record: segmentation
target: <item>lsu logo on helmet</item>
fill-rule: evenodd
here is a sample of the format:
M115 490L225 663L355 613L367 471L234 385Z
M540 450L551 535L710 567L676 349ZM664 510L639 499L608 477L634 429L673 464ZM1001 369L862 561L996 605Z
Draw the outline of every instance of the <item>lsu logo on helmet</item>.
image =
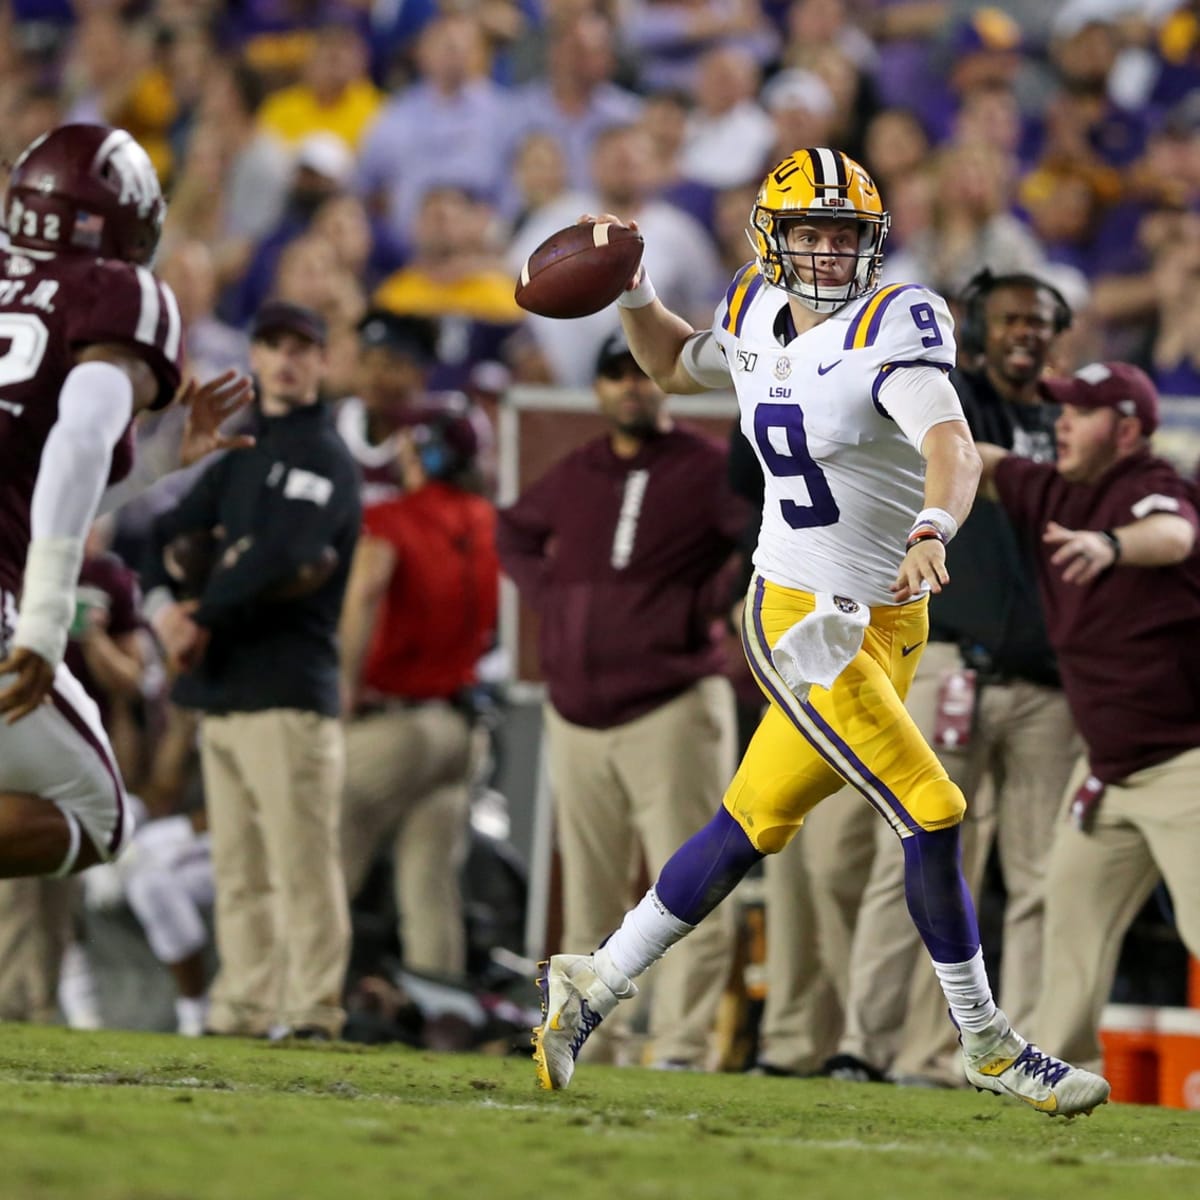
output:
M799 149L782 161L766 176L756 196L747 233L755 252L759 272L767 283L780 287L817 312L831 312L876 289L882 261L882 249L891 222L874 183L864 168L841 151L825 148ZM831 288L805 282L796 272L784 234L789 219L853 219L860 227L855 269L845 287Z

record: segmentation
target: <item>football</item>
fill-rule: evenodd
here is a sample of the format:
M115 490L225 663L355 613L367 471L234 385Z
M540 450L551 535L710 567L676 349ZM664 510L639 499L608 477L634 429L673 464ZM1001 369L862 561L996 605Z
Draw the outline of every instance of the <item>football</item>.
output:
M552 235L536 248L523 265L515 292L516 302L527 311L551 318L566 319L582 317L599 311L613 302L631 280L641 261L644 243L640 233L611 223L597 222L569 226Z

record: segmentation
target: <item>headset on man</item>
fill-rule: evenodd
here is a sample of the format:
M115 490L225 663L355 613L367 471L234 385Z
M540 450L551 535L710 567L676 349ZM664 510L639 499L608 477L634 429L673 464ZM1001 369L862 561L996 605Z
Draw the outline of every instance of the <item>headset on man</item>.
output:
M969 355L983 354L986 340L986 299L997 289L1007 287L1024 287L1041 291L1048 295L1054 303L1054 332L1056 336L1070 327L1074 313L1062 293L1044 278L1025 272L997 274L985 267L968 280L959 297L963 310L963 317L959 332L959 346Z

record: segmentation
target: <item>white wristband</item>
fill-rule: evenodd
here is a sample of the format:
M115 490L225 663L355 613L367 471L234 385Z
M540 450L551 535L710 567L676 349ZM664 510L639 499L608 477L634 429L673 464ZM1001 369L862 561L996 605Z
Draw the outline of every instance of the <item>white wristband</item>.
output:
M34 539L28 548L20 606L12 644L34 651L52 667L57 667L62 661L75 611L76 586L83 559L83 539L68 537L44 537Z
M932 525L941 534L943 543L948 543L956 534L958 530L958 522L950 513L943 509L935 507L929 507L921 510L917 515L912 526L913 530L922 525Z
M644 266L641 269L641 277L638 283L634 288L621 292L616 301L618 307L630 309L638 309L650 305L657 297L656 291Z

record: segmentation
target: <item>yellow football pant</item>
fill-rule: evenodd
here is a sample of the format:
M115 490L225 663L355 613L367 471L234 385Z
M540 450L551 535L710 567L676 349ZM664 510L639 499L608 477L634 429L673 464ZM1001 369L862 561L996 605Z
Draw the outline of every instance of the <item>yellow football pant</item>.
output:
M904 702L928 635L927 601L873 608L862 648L828 690L815 685L803 703L789 689L771 662L771 647L791 627L815 610L813 594L783 587L755 575L749 588L743 621L743 642L748 661L770 704L725 795L724 804L759 852L772 853L781 850L799 829L808 811L848 782L887 820L899 836L953 826L962 819L966 803L905 709Z

